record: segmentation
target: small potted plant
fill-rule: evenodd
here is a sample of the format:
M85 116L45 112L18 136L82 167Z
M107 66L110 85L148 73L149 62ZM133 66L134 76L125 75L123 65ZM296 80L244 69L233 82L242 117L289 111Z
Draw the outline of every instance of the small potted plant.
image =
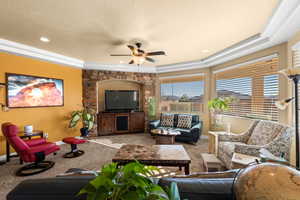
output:
M74 111L73 111L71 115L71 119L69 123L69 128L73 128L77 125L80 120L82 120L82 126L83 126L80 130L82 138L88 136L89 132L94 126L94 120L95 120L94 116L94 112L91 110L89 111L85 109L82 110Z
M155 120L156 116L156 99L153 97L149 97L148 102L148 114L149 120Z
M213 126L214 128L218 128L222 123L222 116L221 114L229 109L229 104L233 102L234 101L234 97L220 97L212 99L208 103L208 107L211 112L213 121Z
M178 189L176 183L172 183L170 188L166 191L157 184L154 181L150 176L153 176L154 172L158 170L156 167L146 166L136 161L137 162L131 162L124 166L120 167L117 166L117 163L113 163L106 165L101 169L101 173L98 174L95 179L89 182L86 186L81 189L78 195L83 195L84 193L87 197L87 200L180 200Z

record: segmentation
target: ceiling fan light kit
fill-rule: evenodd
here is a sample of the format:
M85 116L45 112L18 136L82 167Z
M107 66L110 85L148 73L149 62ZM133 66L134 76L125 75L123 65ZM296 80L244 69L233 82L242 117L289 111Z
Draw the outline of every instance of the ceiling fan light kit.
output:
M161 51L147 52L141 49L142 43L138 42L133 45L127 45L131 52L130 54L111 54L111 56L131 56L132 58L129 62L129 64L132 64L141 65L146 61L153 63L157 62L152 58L148 56L154 56L165 55L167 54L163 51Z

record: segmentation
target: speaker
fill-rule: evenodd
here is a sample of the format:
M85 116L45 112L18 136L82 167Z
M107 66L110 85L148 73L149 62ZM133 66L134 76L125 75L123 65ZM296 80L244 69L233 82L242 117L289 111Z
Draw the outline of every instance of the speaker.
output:
M117 131L128 131L129 127L128 126L128 118L130 117L126 116L117 116L116 119L116 127Z

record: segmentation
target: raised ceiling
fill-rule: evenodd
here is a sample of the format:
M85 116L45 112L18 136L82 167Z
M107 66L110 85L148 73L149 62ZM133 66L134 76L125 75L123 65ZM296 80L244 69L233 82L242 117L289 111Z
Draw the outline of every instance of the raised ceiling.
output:
M69 0L21 0L0 0L0 38L9 40L29 45L86 61L107 64L119 64L121 60L126 63L130 59L125 57L109 57L111 53L129 53L129 49L124 45L136 40L141 41L147 51L162 50L167 51L167 56L158 56L156 65L165 65L202 59L263 31L279 1L275 0L151 0ZM39 39L43 35L50 39L51 43L42 43ZM202 51L209 50L209 52Z

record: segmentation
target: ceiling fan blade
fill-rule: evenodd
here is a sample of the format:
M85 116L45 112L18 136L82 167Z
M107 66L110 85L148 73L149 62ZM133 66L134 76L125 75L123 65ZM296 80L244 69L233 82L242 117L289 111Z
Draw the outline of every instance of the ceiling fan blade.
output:
M156 51L154 52L149 52L148 51L147 56L152 56L161 55L165 55L167 54L163 51Z
M132 51L134 51L135 47L131 45L127 45L128 48Z
M140 53L145 53L145 51L140 49L138 49L136 50Z
M109 56L132 56L129 54L112 54Z
M134 64L134 60L132 60L128 63L130 64Z
M145 57L146 60L150 62L155 63L155 60L149 57Z

